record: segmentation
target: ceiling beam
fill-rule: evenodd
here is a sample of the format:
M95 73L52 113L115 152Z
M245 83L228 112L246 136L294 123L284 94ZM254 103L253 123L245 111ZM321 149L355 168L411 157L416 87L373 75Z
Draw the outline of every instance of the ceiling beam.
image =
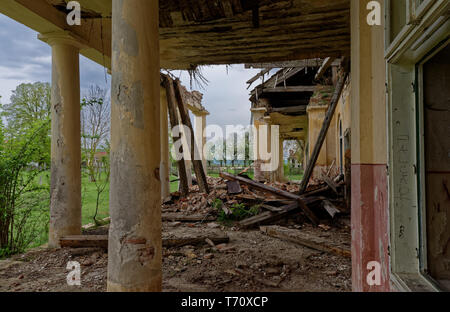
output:
M316 86L287 86L285 87L265 88L263 89L263 93L293 93L310 92L314 92L316 88Z
M321 66L322 63L322 59L317 58L315 59L310 59L291 61L284 62L264 63L251 63L245 64L245 68L248 69L255 68L253 69L262 68L278 68L299 67L317 67Z
M271 107L270 112L276 112L286 114L291 114L306 113L307 107L307 105L301 105L303 106L288 107L276 108L272 108Z

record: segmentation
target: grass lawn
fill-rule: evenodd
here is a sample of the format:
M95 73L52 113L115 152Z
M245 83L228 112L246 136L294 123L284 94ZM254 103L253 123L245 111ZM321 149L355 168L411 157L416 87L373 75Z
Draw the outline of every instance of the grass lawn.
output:
M82 178L82 224L85 225L94 222L93 218L95 214L97 197L97 191L96 186L94 182L90 182L87 174L83 173ZM103 219L109 216L109 183L101 194L99 198L99 207L98 211L97 220Z

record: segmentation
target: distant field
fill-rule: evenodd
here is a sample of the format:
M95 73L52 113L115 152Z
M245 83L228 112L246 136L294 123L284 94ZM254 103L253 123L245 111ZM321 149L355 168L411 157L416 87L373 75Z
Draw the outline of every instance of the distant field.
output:
M95 183L89 181L87 174L83 174L82 179L82 224L84 225L92 223L95 212L97 193ZM100 196L99 203L99 208L97 218L98 221L109 216L109 195L110 191L109 184ZM48 233L44 232L37 240L33 247L45 243L48 239ZM289 175L286 173L285 177L289 180L293 181L302 179L303 175ZM44 172L42 175L41 182L45 185L49 183L49 172ZM170 182L170 189L172 193L178 190L178 182ZM209 173L208 176L219 178L219 173ZM246 173L251 178L255 177L254 176L253 172ZM169 180L176 180L177 176L171 176ZM235 173L231 169L228 173Z

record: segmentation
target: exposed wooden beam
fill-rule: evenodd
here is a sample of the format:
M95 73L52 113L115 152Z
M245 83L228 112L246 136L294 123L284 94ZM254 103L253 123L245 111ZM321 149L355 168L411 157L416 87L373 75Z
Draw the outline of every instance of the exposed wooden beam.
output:
M179 121L176 112L177 107L174 86L173 81L169 76L162 76L164 85L166 89L167 97L168 109L170 121L171 129L179 125ZM189 188L187 176L186 171L186 165L184 159L182 159L177 161L178 170L180 181L180 190L182 197L186 196L189 192ZM174 142L181 139L181 135L174 137L172 134ZM183 153L183 146L180 147L180 152Z
M283 113L287 114L306 113L307 107L307 105L303 105L301 106L287 107L275 108L271 108L270 111L273 112Z
M249 80L248 79L247 83L247 85L248 83L250 88L251 84L261 77L262 77L270 72L273 69L270 67L268 68L266 68L256 75Z
M351 258L351 251L349 247L342 247L334 244L321 237L316 236L297 230L290 229L278 226L264 226L260 227L260 231L270 236L295 243L316 250L339 255L347 258Z
M262 90L260 89L269 88L273 88L284 82L290 78L303 70L304 70L304 66L299 68L286 68L281 70L275 74L266 82L256 87L251 93L252 95L256 95L257 91L259 95L260 94Z
M333 59L331 57L327 57L323 62L317 73L315 77L315 80L317 80L321 78L329 67L332 65Z
M209 194L209 188L206 177L205 172L205 168L203 168L203 162L199 159L201 159L196 142L195 141L195 136L191 135L190 149L190 153L192 160L193 165L200 191L200 192ZM180 80L174 80L175 95L178 107L183 125L187 126L192 134L194 133L191 121L188 114L186 106L184 103L182 95L182 89Z
M304 60L300 60L283 62L265 63L253 63L245 64L245 68L247 69L254 68L254 69L261 68L288 68L293 67L291 68L298 67L317 67L321 66L322 62L322 59L306 59Z
M68 236L60 238L60 244L62 248L97 248L108 249L108 235L76 235L72 236ZM196 245L207 244L207 239L218 245L218 244L227 243L229 242L229 237L225 235L201 235L203 236L191 237L168 237L162 239L162 246L165 248L169 248L180 247L188 245ZM138 239L131 242L137 244L141 242Z
M220 176L225 179L231 180L235 180L243 183L247 185L278 196L289 199L294 200L298 203L300 208L310 220L313 224L317 226L319 221L313 212L308 208L306 203L307 199L305 197L299 196L289 192L277 189L273 187L244 178L239 176L235 176L227 173L220 173Z
M314 92L316 88L316 86L288 86L286 87L264 88L263 91L263 93L289 93L310 92Z

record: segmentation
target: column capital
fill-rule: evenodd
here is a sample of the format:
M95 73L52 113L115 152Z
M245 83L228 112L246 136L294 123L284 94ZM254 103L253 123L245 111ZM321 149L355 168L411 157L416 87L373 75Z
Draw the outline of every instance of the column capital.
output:
M85 48L87 46L83 39L78 38L70 32L68 31L56 31L54 32L53 32L38 34L38 39L45 42L51 46L57 45L59 44L70 45L76 48L81 49Z
M195 115L193 116L200 117L205 116L209 116L210 114L207 110L204 110L200 111L193 111L191 112Z

